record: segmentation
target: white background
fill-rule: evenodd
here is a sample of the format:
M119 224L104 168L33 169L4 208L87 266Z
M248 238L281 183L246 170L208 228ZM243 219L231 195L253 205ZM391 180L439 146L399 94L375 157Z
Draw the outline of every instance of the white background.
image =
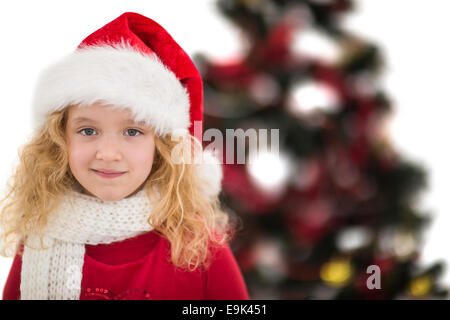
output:
M420 206L432 212L434 219L426 234L421 263L428 264L437 260L444 260L450 266L450 253L447 247L450 238L447 229L450 224L448 195L450 188L448 163L450 159L446 138L450 137L449 112L449 84L446 77L450 72L448 36L445 31L450 29L450 20L447 16L450 4L447 0L412 0L408 1L392 0L356 0L356 10L344 20L346 28L375 43L382 49L387 64L383 85L394 105L394 112L389 128L395 147L413 160L423 164L429 171L429 189L424 192ZM30 106L32 90L39 71L45 66L73 50L88 35L122 13L128 11L134 11L154 19L163 26L190 55L200 51L218 59L225 59L237 54L240 47L238 32L227 20L218 14L213 1L207 0L184 1L180 0L147 1L56 1L43 0L39 1L0 1L0 29L2 40L0 44L1 57L0 62L0 139L2 155L0 159L0 185L2 190L16 160L18 148L25 140L31 127ZM13 259L0 258L0 290L4 285ZM450 285L450 275L447 271L443 279L446 285Z

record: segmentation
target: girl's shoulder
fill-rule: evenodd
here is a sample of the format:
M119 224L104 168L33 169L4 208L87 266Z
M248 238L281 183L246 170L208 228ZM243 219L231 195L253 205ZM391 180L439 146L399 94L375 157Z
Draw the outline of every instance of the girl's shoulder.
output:
M244 278L233 252L229 244L225 243L216 249L210 266L206 274L205 282L206 294L206 299L221 300L245 300L250 299Z

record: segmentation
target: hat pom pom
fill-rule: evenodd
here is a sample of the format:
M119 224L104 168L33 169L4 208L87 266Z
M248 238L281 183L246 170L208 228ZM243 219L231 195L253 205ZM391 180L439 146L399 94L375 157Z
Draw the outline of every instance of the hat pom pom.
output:
M200 178L202 191L211 199L219 195L221 189L221 185L223 176L222 165L217 157L209 150L203 150L202 155L203 156L200 163L196 164L197 173L199 178Z

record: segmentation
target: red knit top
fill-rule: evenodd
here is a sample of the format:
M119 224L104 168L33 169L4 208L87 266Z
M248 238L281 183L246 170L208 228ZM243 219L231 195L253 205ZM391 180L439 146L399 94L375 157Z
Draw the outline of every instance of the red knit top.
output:
M142 300L182 300L245 300L249 299L247 288L240 270L228 244L216 251L211 266L205 271L198 270L190 272L173 266L167 258L170 254L170 246L169 241L152 231L133 238L109 244L91 245L86 245L81 286L80 300L112 300L116 299L123 300L137 299ZM3 300L20 300L20 284L22 260L21 255L16 255L4 288L3 295Z

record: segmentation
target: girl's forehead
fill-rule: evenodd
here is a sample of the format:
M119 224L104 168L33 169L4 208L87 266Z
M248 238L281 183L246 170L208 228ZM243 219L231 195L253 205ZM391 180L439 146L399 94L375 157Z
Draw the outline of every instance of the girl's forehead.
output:
M146 125L144 121L137 122L134 118L132 112L128 108L118 107L111 105L106 105L97 103L90 105L75 105L68 108L69 116L68 114L69 121L73 123L86 122L108 122L112 121L115 122L119 122L129 124L137 124Z
M69 106L69 113L76 115L93 115L110 114L114 114L122 116L128 116L131 118L132 114L130 109L113 105L98 103L88 105L86 104L73 105Z

